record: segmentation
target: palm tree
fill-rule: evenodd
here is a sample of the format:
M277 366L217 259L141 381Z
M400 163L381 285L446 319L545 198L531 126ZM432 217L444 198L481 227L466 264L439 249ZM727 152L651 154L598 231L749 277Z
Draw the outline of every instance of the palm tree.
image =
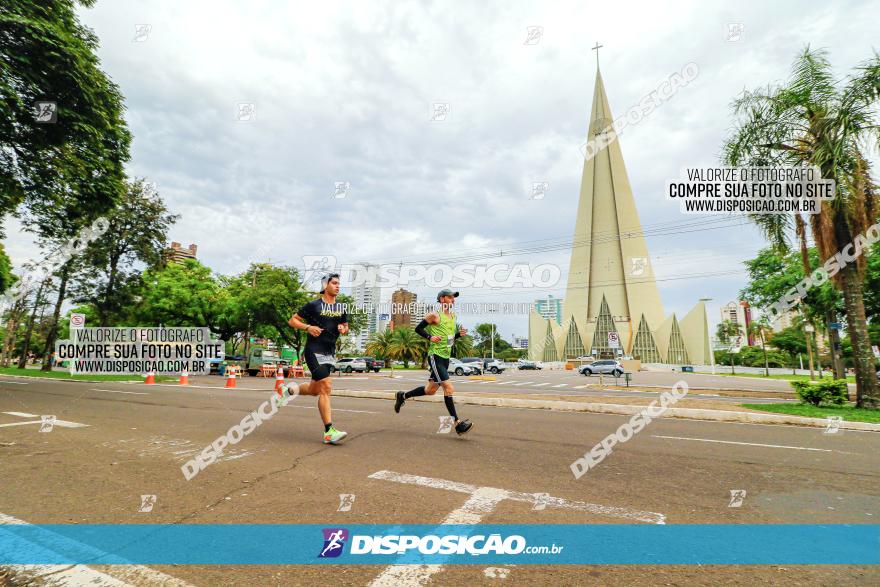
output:
M414 329L407 327L402 327L394 330L388 350L391 356L395 359L404 361L404 367L408 369L410 360L414 362L420 360L423 354L422 348L424 339L415 333Z
M768 357L766 347L766 335L770 330L769 324L766 322L766 318L762 318L761 320L753 321L749 323L747 330L750 336L759 336L760 338L763 352L765 367L765 376L769 378L769 370Z
M824 51L813 51L808 47L796 59L790 79L785 86L744 93L733 105L738 120L732 136L723 144L723 162L731 166L758 166L807 165L819 168L822 178L836 180L835 199L821 202L820 213L809 216L809 224L822 260L832 257L877 221L877 205L874 186L863 150L869 141L880 141L880 130L876 108L880 94L880 54L858 67L859 73L850 77L844 87L839 89ZM834 284L842 291L856 374L858 407L880 407L880 403L863 299L863 272L866 259L861 255L855 263L848 263L834 278ZM799 236L802 250L806 239L806 225L800 216L760 215L751 217L772 244L781 249L788 247L788 235L792 227Z
M719 341L730 341L731 338L742 336L742 331L740 325L730 320L725 320L717 325L716 335ZM729 349L728 353L730 358L730 363L733 375L735 375L734 358L734 354L732 350L733 345L729 345Z
M391 356L390 349L393 342L393 330L387 329L383 331L371 334L367 342L365 350L368 354L387 361L391 360ZM388 366L391 367L390 363Z

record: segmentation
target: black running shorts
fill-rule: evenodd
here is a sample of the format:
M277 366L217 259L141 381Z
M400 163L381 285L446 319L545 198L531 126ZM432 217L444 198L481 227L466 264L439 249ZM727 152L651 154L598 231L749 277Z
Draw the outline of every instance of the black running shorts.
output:
M439 383L449 380L448 368L450 359L437 356L431 353L428 357L429 377L429 381L433 381Z
M307 348L303 354L313 381L319 381L330 376L331 372L330 367L335 361L335 356L329 355L317 354Z

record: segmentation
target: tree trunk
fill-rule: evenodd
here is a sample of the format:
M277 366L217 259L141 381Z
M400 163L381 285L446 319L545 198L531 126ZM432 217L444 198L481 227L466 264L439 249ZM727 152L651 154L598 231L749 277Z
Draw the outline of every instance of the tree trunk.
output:
M100 310L100 320L99 324L102 328L108 326L109 318L109 309L112 303L112 297L117 275L118 258L114 257L110 259L110 269L107 288L105 293L103 306Z
M6 325L6 330L2 350L2 358L0 358L0 366L7 367L9 366L11 356L15 341L16 335L21 319L25 312L26 307L23 300L19 299L11 309L9 315Z
M764 336L762 331L760 334L761 338L763 352L765 367L765 376L769 378L769 365Z
M41 282L35 298L33 309L29 318L24 338L22 351L16 368L22 369L26 369L27 358L34 325L37 311L41 304L41 298L44 287L48 280L48 277Z
M855 264L848 264L840 272L849 333L853 354L857 392L857 407L870 408L880 408L880 395L878 391L877 377L874 367L875 363L867 330L867 323L864 306L861 276Z
M831 345L832 367L834 375L834 379L844 379L845 377L840 345L840 331L831 328L831 324L837 321L834 316L829 311L826 315L826 320L829 337L829 341Z
M50 359L51 355L54 351L55 341L56 341L61 308L65 298L67 284L69 276L69 264L66 264L62 270L60 283L51 325L47 336L46 345L44 351L42 371L51 371Z

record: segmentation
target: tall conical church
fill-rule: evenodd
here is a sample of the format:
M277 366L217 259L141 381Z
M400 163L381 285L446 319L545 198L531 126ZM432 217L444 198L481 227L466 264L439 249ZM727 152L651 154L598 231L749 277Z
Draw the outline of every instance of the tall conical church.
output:
M534 360L554 361L592 354L598 357L613 357L621 354L641 359L643 363L709 363L709 338L704 305L700 301L681 321L674 315L665 317L641 224L630 185L619 142L604 135L614 120L600 73L597 69L594 94L587 139L600 146L584 163L566 294L564 301L561 325L552 319L545 319L532 309L529 320L529 357ZM609 347L609 335L612 331L617 333L619 349Z

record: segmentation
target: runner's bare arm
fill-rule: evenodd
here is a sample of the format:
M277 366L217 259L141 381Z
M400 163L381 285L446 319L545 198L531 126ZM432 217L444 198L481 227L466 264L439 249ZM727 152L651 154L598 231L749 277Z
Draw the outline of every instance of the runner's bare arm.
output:
M289 321L288 324L292 327L298 330L305 330L312 336L318 337L320 334L324 330L316 326L313 326L306 324L298 314L294 314Z

